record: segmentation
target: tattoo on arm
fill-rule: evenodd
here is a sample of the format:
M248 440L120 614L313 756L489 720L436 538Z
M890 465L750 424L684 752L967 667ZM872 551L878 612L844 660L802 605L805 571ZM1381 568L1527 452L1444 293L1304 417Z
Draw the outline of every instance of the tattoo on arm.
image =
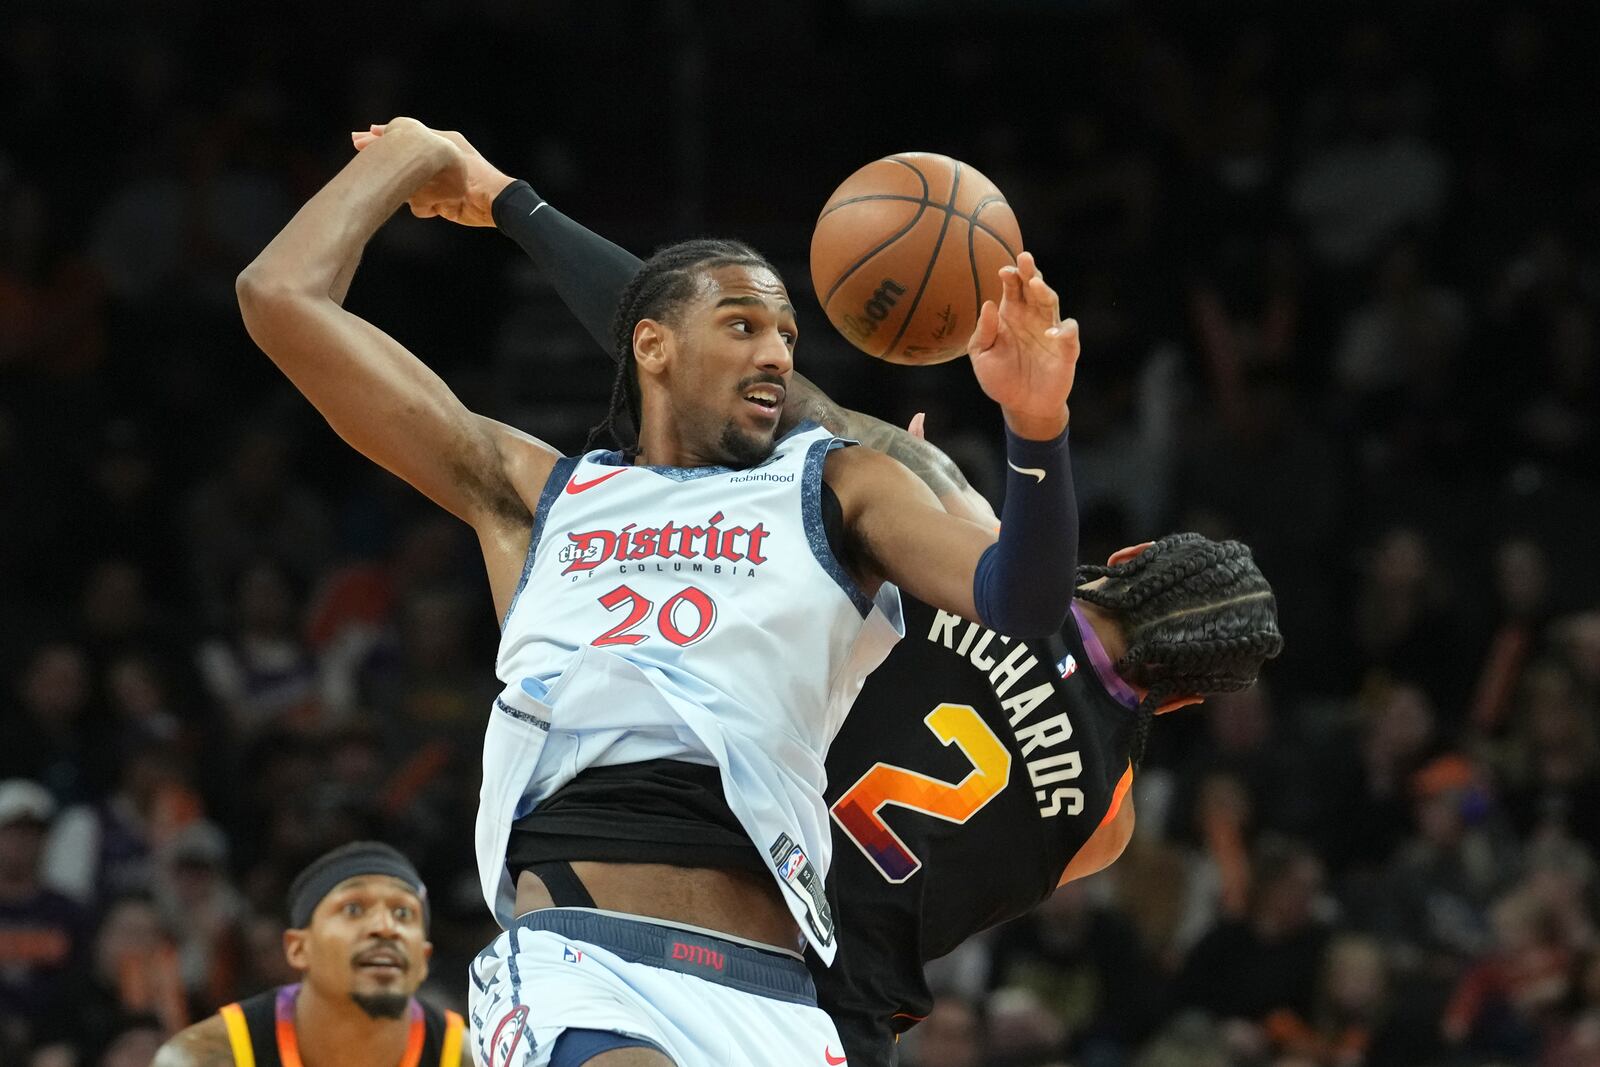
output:
M180 1032L165 1043L158 1051L151 1067L234 1067L234 1057L225 1024L220 1016L213 1016Z
M815 421L836 435L853 439L868 447L891 456L907 467L940 496L964 492L971 487L954 460L937 447L899 427L860 412L841 407L802 375L793 372L791 383L796 412L800 418Z
M903 429L859 412L849 412L849 436L900 461L940 496L961 492L968 488L967 480L953 460L941 450Z

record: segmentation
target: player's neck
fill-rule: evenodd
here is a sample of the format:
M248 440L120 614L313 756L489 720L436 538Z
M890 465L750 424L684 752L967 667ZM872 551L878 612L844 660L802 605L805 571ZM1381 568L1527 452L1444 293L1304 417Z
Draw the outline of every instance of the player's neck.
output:
M1075 599L1074 603L1083 616L1089 623L1111 661L1116 662L1127 652L1127 640L1119 623L1107 612L1097 605L1082 599Z
M674 467L690 467L713 465L697 455L679 433L677 424L664 413L655 412L648 403L641 422L638 447L635 463L643 465Z
M657 424L640 432L638 453L634 460L637 465L690 468L726 465L726 458L708 455L705 450L696 447L674 432L670 425L661 426L667 420L656 420Z
M1121 626L1111 614L1099 606L1082 599L1075 599L1074 604L1087 622L1102 646L1110 662L1114 664L1120 661L1127 651L1127 638ZM1145 695L1145 690L1130 683L1129 684L1141 698Z
M301 1061L304 1067L365 1067L372 1064L400 1064L410 1035L411 1021L409 1010L397 1018L372 1018L346 995L330 997L318 994L307 982L301 986L295 1005L295 1030Z

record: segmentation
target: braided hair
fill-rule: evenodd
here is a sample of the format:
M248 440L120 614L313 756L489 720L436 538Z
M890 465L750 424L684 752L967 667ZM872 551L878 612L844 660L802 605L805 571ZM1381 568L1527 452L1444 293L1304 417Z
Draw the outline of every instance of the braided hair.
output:
M758 267L778 273L762 255L740 241L728 239L692 239L660 248L641 267L621 295L613 324L613 358L617 365L607 414L603 421L591 429L584 448L591 449L605 435L629 456L637 454L641 412L641 397L632 340L637 322L647 318L676 324L673 320L695 293L698 276L703 271L726 266ZM623 424L624 417L631 426L631 434Z
M1209 695L1248 688L1255 680L1263 662L1280 654L1284 642L1278 628L1274 594L1244 544L1234 541L1215 542L1197 533L1176 533L1160 539L1131 559L1115 565L1081 565L1077 570L1075 596L1110 613L1127 635L1127 650L1114 666L1119 676L1148 690L1138 709L1132 751L1135 767L1141 762L1156 708L1173 697ZM1090 589L1085 584L1103 576L1107 581Z

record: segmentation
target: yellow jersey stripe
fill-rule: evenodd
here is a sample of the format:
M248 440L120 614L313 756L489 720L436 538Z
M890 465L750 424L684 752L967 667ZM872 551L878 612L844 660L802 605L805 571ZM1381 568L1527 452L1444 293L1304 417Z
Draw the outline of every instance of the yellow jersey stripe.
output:
M461 1060L461 1051L464 1033L464 1021L462 1016L455 1012L446 1010L445 1014L447 1025L443 1041L440 1061L441 1067L459 1067Z
M253 1050L247 1024L239 1004L233 1003L222 1007L219 1012L225 1023L230 1044L232 1048L235 1067L255 1067Z

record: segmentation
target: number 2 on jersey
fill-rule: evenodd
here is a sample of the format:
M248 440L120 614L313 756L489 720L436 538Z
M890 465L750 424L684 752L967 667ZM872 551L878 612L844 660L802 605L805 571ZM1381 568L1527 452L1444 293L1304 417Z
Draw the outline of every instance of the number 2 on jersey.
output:
M869 769L831 808L832 817L882 875L891 883L903 883L919 870L922 863L879 815L884 806L892 804L962 825L1004 790L1009 780L1012 755L972 706L946 703L936 707L923 721L945 747L955 743L974 769L954 785L911 770L879 762Z

